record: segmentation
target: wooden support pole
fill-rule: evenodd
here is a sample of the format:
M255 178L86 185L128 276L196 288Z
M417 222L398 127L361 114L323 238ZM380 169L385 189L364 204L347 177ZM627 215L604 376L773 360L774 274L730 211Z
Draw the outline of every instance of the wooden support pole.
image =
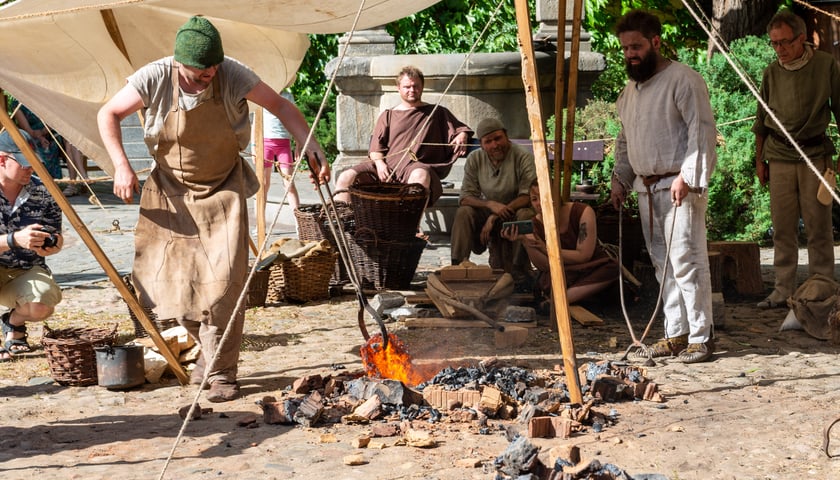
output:
M578 68L580 44L580 35L582 16L582 0L574 0L574 4L571 52L570 51L568 90L566 94L567 103L566 110L565 143L563 155L564 162L562 194L564 201L569 201L571 193L571 171L573 156L574 128L578 82ZM558 157L555 154L555 163Z
M558 5L557 35L556 48L555 72L556 78L555 85L554 126L554 149L553 180L552 187L555 194L555 199L566 198L561 195L561 181L563 177L560 173L563 164L559 160L563 158L560 152L562 151L564 116L563 100L566 88L565 81L565 23L567 4L566 0L559 0ZM556 212L560 206L555 203L554 207Z
M572 337L571 324L566 293L566 285L557 230L550 176L547 155L542 115L540 109L540 91L533 46L529 12L527 0L515 0L515 6L522 63L522 73L528 114L533 141L536 169L540 190L540 198L542 206L551 276L551 281L554 303L558 306L555 310L567 384L571 403L582 403L582 395L576 363L576 356Z
M119 273L110 261L53 179L32 148L22 135L4 108L0 114L0 122L23 153L56 202L93 255L100 264L131 310L151 337L153 341L182 385L187 385L190 379L181 366L178 358L172 352L160 334L155 324L150 320L145 311L123 281Z
M257 246L261 246L264 244L266 235L266 226L265 215L267 203L267 192L264 187L265 170L263 166L263 161L264 157L263 116L264 111L262 107L257 107L255 111L253 131L253 142L254 146L252 152L254 156L255 170L260 184L256 199ZM253 241L251 241L252 249L254 248ZM258 249L253 253L257 255Z

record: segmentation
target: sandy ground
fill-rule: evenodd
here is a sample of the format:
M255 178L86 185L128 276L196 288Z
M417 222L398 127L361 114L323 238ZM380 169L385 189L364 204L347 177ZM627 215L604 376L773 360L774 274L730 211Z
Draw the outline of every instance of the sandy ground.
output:
M215 411L188 425L180 442L174 443L183 424L177 410L191 403L197 387L179 387L174 379L125 391L113 391L100 387L62 387L51 382L43 349L0 366L0 470L4 479L222 478L301 479L490 479L496 474L492 462L508 445L503 428L523 429L514 422L490 421L491 430L483 435L473 423L419 423L414 427L431 432L439 446L425 449L397 445L398 437L379 438L384 449L355 449L351 442L370 431L370 426L338 424L314 427L263 425L258 399L277 394L301 375L335 373L338 365L351 372L361 370L359 347L364 341L356 323L356 299L350 295L303 306L280 305L248 310L241 365L242 398L226 404L210 404L199 396L201 406ZM648 377L658 384L666 402L631 401L598 405L598 411L617 410L617 422L596 434L590 428L567 439L533 439L547 464L549 448L567 444L578 445L583 457L617 465L632 475L658 472L672 479L840 479L840 460L828 457L820 450L824 428L840 414L838 346L812 338L800 331L777 332L786 310L761 311L753 307L758 298L727 297L725 326L718 329L718 349L712 362L690 366L667 359L648 369ZM492 330L485 328L455 329L407 329L402 321L387 326L406 343L417 363L467 366L492 357L510 365L539 369L562 364L556 325L542 316L523 347L496 349ZM53 327L118 324L123 338L130 337L134 327L114 287L104 283L66 290L60 313L50 322ZM578 364L594 360L619 359L630 341L618 301L604 301L587 306L606 320L603 326L572 325ZM629 306L635 331L640 332L650 315L650 298ZM256 414L257 428L237 427L237 420ZM364 464L345 466L344 457L361 454ZM840 427L832 436L833 453L840 454ZM30 336L38 344L41 328L33 326ZM662 335L658 320L649 338ZM165 461L175 446L170 464ZM464 459L476 459L465 467Z

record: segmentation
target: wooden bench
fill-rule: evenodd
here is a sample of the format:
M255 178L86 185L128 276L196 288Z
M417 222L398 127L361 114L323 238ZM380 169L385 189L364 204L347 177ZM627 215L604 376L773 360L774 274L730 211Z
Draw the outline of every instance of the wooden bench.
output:
M594 163L603 162L605 154L605 144L603 140L585 140L573 142L572 159L573 163L579 164L581 169L581 178L584 178L584 170L588 171ZM586 193L575 191L570 192L571 201L594 201L599 199L600 195L596 193ZM554 140L546 139L546 150L549 164L553 165L555 160L554 147ZM529 139L511 139L511 142L523 146L533 153L533 141ZM565 144L561 142L561 159L565 152Z

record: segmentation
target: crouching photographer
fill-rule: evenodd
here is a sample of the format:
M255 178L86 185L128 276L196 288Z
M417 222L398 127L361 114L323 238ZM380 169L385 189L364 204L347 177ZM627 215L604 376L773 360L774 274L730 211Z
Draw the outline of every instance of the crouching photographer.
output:
M45 257L60 252L64 240L61 235L62 212L40 180L32 175L32 167L6 131L0 135L0 241L0 306L5 308L1 316L3 340L0 349L0 362L10 361L16 354L32 351L28 341L26 322L42 321L50 316L62 297L61 291L45 262Z

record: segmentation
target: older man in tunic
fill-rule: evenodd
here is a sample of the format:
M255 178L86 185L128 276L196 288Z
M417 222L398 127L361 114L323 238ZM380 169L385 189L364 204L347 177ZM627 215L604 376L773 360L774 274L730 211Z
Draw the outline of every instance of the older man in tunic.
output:
M260 80L252 70L224 54L220 34L208 20L198 16L192 18L177 31L174 55L149 63L128 78L128 84L100 109L98 119L100 134L115 166L114 193L128 204L139 189L138 178L129 163L122 144L120 120L142 108L145 114L145 140L156 163L143 188L140 203L140 216L135 233L135 259L132 275L142 306L152 308L157 318L176 318L202 346L202 365L210 366L208 402L230 401L238 396L237 368L244 316L242 309L233 312L247 275L247 197L255 194L259 186L255 175L239 155L251 139L247 100L262 106L281 119L302 146L308 133L308 124L299 110ZM328 181L329 169L319 146L311 140L307 150L318 171L319 181ZM232 316L233 326L225 345L219 344ZM194 372L191 382L200 384L203 367Z
M654 357L675 356L684 363L708 361L713 354L711 285L708 261L705 219L709 179L716 164L716 131L707 88L701 76L686 66L660 56L661 24L655 15L636 10L629 13L617 23L617 32L623 51L630 80L617 101L617 110L623 127L617 139L611 198L617 210L631 189L637 192L646 245L656 270L657 279L663 284L663 311L665 318L665 337L649 348Z
M756 140L756 175L763 186L769 182L774 251L775 285L769 296L757 305L761 308L787 307L786 300L796 291L799 239L799 218L803 220L807 237L809 275L821 275L833 279L835 266L831 211L833 205L820 203L816 197L820 182L763 106L759 104L753 130ZM835 121L840 121L840 66L832 55L815 49L806 40L806 24L801 18L786 9L775 15L768 24L768 35L778 58L764 70L761 87L761 96L819 172L835 168L832 156L835 152L834 144L825 133L833 113Z

